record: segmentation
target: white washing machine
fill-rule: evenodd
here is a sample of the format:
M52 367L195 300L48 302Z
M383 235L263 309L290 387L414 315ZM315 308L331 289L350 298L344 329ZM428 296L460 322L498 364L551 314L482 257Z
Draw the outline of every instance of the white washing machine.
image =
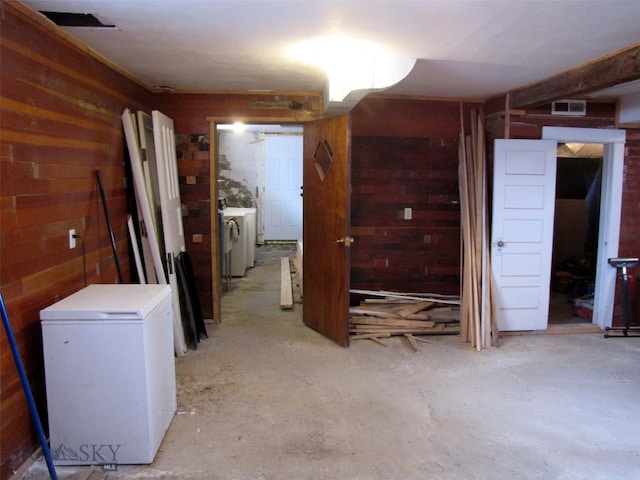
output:
M257 208L246 208L247 238L248 236L247 251L247 263L249 268L253 268L255 264L255 258L257 238L257 214L256 216Z
M221 253L220 257L221 265L221 274L226 283L228 282L231 276L231 272L230 268L231 264L231 251L235 242L237 231L234 231L237 225L233 222L226 222L222 220L220 223L221 239Z
M239 236L238 240L233 246L231 250L231 276L236 277L245 276L247 268L254 266L255 258L256 230L256 208L249 208L227 207L223 209L224 221L225 223L232 218L235 219L239 229Z

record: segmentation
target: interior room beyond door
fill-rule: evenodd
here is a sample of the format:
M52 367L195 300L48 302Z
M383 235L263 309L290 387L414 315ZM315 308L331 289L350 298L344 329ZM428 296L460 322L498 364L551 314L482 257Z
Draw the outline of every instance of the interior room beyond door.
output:
M591 324L594 299L598 242L603 154L603 144L559 143L558 149L554 232L549 321L549 325L578 324Z

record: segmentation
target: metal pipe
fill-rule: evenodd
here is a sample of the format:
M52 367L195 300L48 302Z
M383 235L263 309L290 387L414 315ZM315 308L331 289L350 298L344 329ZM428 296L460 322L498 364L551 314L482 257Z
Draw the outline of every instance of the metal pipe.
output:
M110 237L113 252L117 270L119 282L123 284L123 278L118 257L116 245L113 230L111 223L110 216L107 204L102 181L101 172L96 170L96 175L101 197L105 215Z

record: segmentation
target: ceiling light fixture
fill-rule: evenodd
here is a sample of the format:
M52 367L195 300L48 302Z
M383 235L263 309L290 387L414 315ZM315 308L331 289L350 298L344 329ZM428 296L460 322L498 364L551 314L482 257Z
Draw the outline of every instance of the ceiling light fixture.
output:
M576 154L583 148L585 144L583 143L577 143L567 142L569 143L565 143L565 144L570 151L574 154Z
M397 83L409 74L415 64L416 59L399 56L382 46L374 43L338 35L334 35L326 37L318 38L300 43L289 48L288 52L290 56L304 62L320 66L327 74L329 79L327 101L332 102L343 102L353 91L362 91L358 100L371 91L385 89Z
M235 122L232 124L218 124L217 127L218 130L232 131L236 133L241 133L245 131L246 129L246 125L242 122Z

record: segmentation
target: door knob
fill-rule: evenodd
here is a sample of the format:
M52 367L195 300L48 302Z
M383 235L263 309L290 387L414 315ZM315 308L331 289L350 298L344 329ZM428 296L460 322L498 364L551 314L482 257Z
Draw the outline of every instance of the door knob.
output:
M345 236L347 237L343 237L337 240L336 241L337 244L343 244L348 247L355 242L354 238L353 238L349 236Z
M497 246L501 248L504 247L505 243L502 241L498 241L497 244Z

